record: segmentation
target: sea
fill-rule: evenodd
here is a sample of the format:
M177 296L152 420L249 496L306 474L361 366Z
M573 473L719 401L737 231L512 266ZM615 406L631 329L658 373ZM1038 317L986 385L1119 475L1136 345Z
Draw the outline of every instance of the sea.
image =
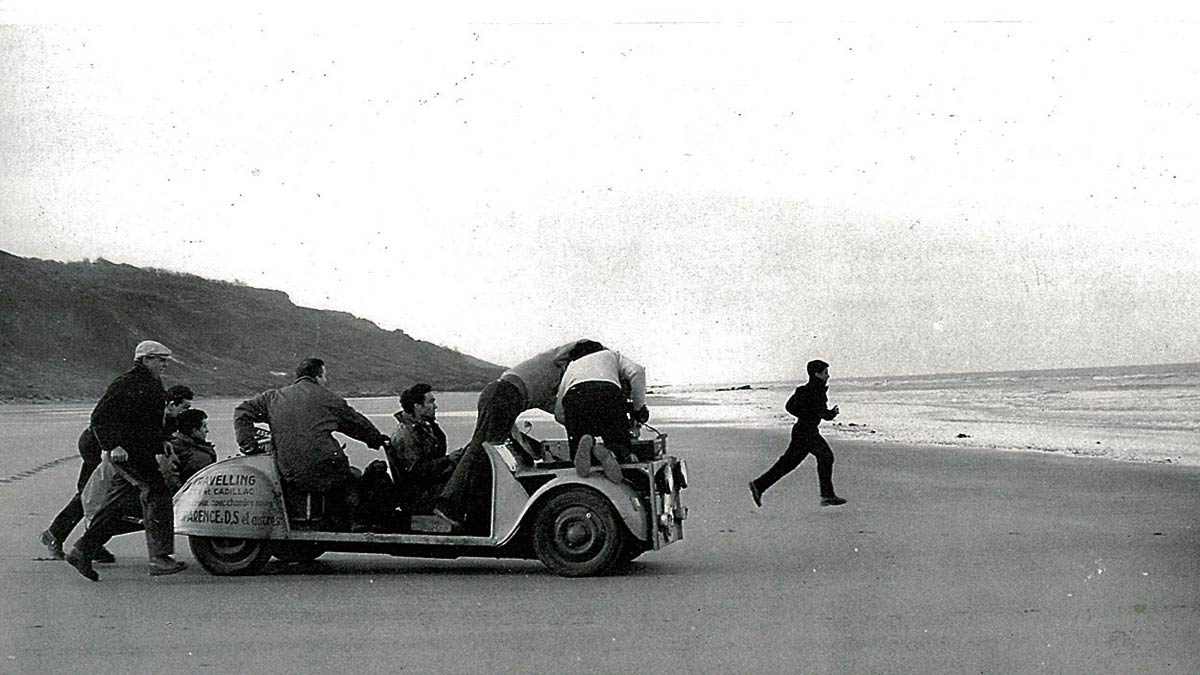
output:
M1200 466L1200 363L1158 365L834 379L829 380L829 403L839 405L840 417L821 426L827 438L1052 453L1139 462ZM793 418L784 411L785 402L799 382L760 382L731 385L654 387L654 393L679 401L679 405L659 406L652 424L730 425L756 428L788 426Z
M835 421L821 423L822 431L832 443L844 440L981 448L999 451L1031 452L1191 466L1200 466L1200 362L1170 365L830 379L829 405L838 405L841 413ZM667 434L674 426L789 429L793 419L783 408L798 382L754 382L717 385L651 385L651 425ZM77 461L75 443L95 402L77 403L15 403L0 405L0 484L19 479L58 465ZM477 392L438 392L439 418L453 445L469 438L476 413ZM195 404L209 413L209 424L220 458L236 454L232 425L233 408L240 400L197 397ZM392 414L399 408L396 397L352 398L351 402L387 434L396 427ZM560 438L566 435L549 414L533 410L522 416L538 438ZM345 438L352 460L361 466L378 456L355 442Z

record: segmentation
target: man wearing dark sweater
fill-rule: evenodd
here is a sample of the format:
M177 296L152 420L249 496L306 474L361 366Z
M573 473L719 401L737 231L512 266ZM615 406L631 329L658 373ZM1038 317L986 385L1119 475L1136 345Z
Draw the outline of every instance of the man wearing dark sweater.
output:
M112 382L92 412L90 425L102 452L112 462L115 475L104 502L84 534L66 556L66 560L89 580L98 581L100 576L92 568L92 561L111 537L124 531L125 504L134 494L138 495L142 507L149 557L149 573L156 576L177 573L187 566L173 558L174 540L172 496L159 470L157 456L163 452L163 433L165 398L161 378L169 360L174 360L170 349L155 341L143 341L135 347L133 368Z
M792 429L790 444L784 453L766 473L749 483L749 488L756 506L761 506L762 495L781 478L796 468L810 453L816 457L822 506L836 506L847 503L845 499L838 497L834 491L832 480L834 457L831 448L819 432L818 427L821 420L832 420L839 414L838 406L827 408L827 382L829 377L828 364L820 360L812 360L807 365L809 380L806 385L797 388L786 404L786 410L798 419Z

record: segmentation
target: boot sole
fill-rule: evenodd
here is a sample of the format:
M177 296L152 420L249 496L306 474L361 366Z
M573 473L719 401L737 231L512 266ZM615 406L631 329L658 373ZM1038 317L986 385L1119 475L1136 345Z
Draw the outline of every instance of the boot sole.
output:
M576 452L574 463L577 474L582 478L586 478L590 475L591 467L592 452L595 442L592 436L588 435L584 435L580 439Z
M605 477L610 481L619 484L623 482L623 475L618 462L612 451L606 448L593 448L593 455L600 461Z
M752 481L748 484L751 494L752 498L756 506L761 508L762 504L761 500L762 496L761 491L756 488L754 482Z

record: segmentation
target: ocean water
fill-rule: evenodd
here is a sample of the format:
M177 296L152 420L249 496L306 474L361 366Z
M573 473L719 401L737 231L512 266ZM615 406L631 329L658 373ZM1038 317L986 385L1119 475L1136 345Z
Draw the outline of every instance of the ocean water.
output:
M837 404L842 412L836 421L821 425L830 440L840 438L1059 453L1129 461L1200 465L1200 363L1166 365L841 379L830 379L830 405ZM681 405L659 406L651 423L678 423L756 427L788 427L792 419L782 407L798 382L751 383L751 390L717 391L715 387L655 387L654 392L676 399Z
M832 441L851 439L1058 453L1129 461L1200 465L1200 363L1182 365L843 379L830 380L830 405L838 404L842 413L836 421L822 423L823 432ZM793 419L783 407L798 382L750 383L750 390L717 391L717 386L651 386L652 425L669 433L672 426L722 426L787 430ZM95 403L0 404L0 481L14 481L77 459L76 441ZM467 442L474 424L477 393L439 392L439 418L452 448ZM196 405L209 413L210 436L221 458L236 454L232 425L233 409L241 400L197 398ZM399 408L395 396L351 400L382 432L389 433L397 426L391 415ZM565 438L565 431L546 413L531 410L521 417L533 424L533 434L540 438ZM341 436L355 465L362 466L380 455Z

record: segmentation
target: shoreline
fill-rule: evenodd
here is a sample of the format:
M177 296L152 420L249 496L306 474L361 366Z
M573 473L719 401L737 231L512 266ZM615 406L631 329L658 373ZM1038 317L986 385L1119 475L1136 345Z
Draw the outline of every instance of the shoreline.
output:
M911 447L934 446L942 448L1061 457L1072 459L1095 459L1134 465L1152 465L1178 467L1199 467L1200 458L1190 461L1182 455L1162 457L1140 457L1087 451L1078 447L1063 447L989 442L980 438L970 422L962 423L961 438L904 438L881 429L871 423L852 421L834 421L822 423L821 433L833 443L897 444ZM648 393L652 411L651 425L669 433L681 427L742 429L785 433L791 428L791 418L774 410L765 413L746 402L723 402L691 397L684 393ZM17 414L23 407L33 413L52 410L56 406L78 407L84 415L95 402L90 400L20 401L0 400L0 413ZM368 416L384 416L383 409L392 407L396 396L386 394L347 398ZM444 417L473 418L475 411L473 398L478 392L450 392L445 393L461 398L458 406L444 408ZM204 407L211 402L236 402L241 396L198 396L197 407ZM561 428L547 415L542 426L561 433ZM1029 431L1050 427L1044 424L1025 423L1019 425ZM1097 427L1094 436L1101 437L1108 431ZM1108 449L1114 446L1097 442L1097 446ZM219 411L215 418L224 419Z

